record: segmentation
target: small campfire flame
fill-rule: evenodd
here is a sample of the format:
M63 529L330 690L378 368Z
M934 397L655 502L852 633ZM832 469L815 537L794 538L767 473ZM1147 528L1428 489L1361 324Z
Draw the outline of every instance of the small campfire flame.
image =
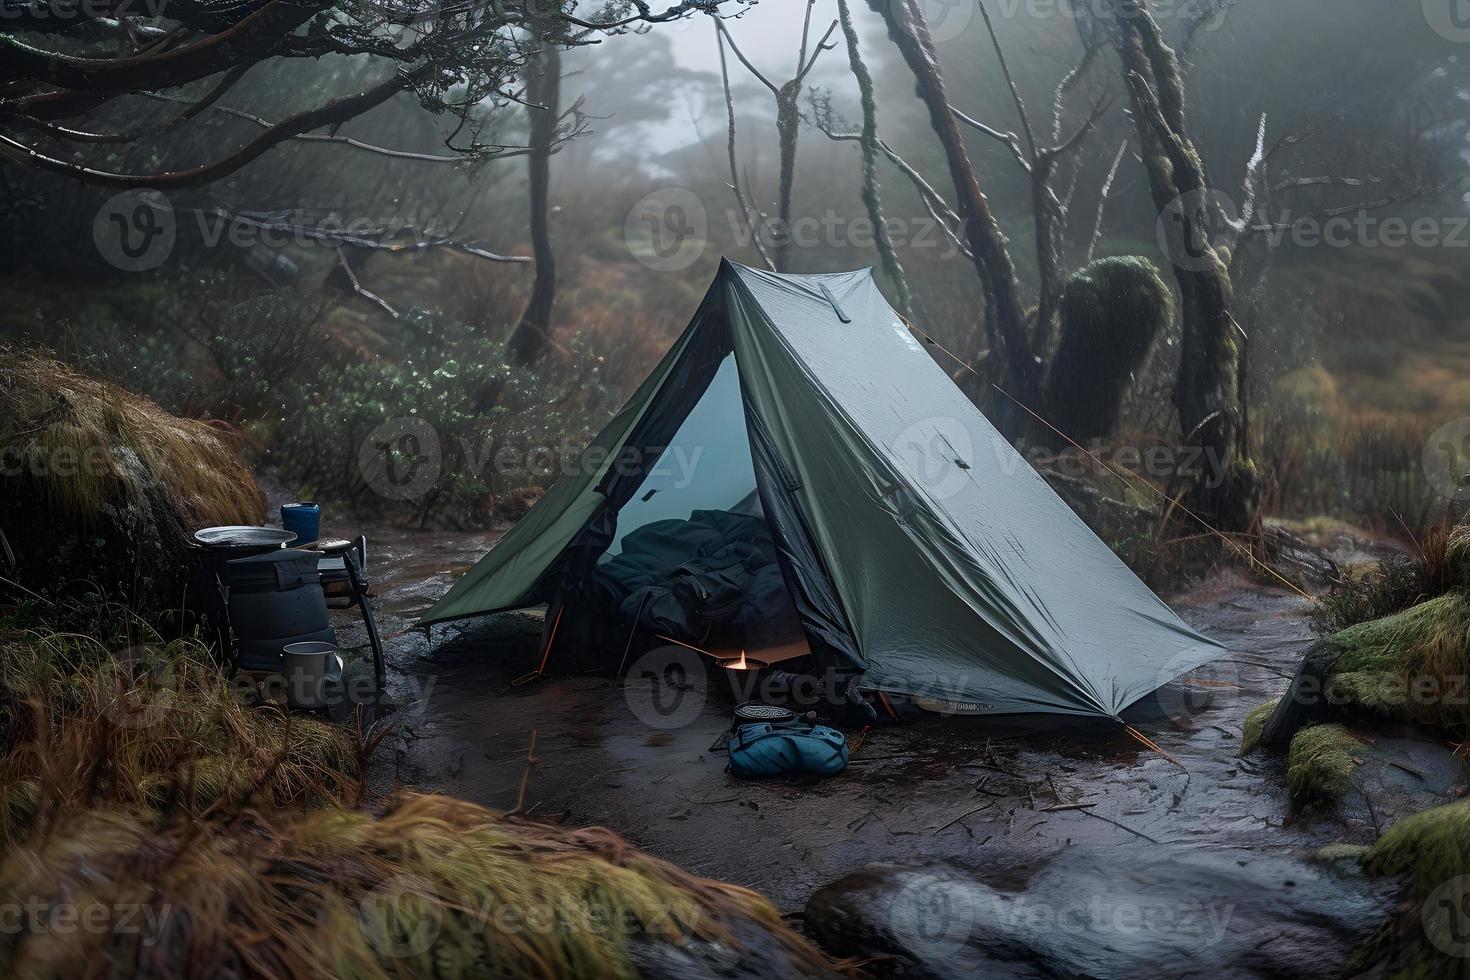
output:
M757 672L769 668L769 664L758 659L750 658L746 650L742 649L738 657L722 659L717 659L716 664L725 670L735 672Z

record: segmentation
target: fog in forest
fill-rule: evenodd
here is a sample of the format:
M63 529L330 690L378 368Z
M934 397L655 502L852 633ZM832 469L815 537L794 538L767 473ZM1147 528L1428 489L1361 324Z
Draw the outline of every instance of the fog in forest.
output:
M0 974L160 976L1463 976L1470 947L1466 678L1470 677L1470 7L1465 0L0 0ZM62 930L85 901L105 912L98 929ZM153 933L107 925L130 908Z

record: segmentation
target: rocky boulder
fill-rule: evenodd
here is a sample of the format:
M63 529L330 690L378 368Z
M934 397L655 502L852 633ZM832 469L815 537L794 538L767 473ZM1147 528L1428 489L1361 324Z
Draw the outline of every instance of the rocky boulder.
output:
M1396 885L1339 877L1327 869L1288 856L1231 850L1204 851L1141 845L1105 850L1066 849L1035 871L987 878L947 863L908 868L875 864L819 890L809 901L805 915L808 930L832 953L879 958L881 970L903 977L1072 977L1124 978L1145 976L1236 977L1337 977L1350 950L1374 932L1394 904Z

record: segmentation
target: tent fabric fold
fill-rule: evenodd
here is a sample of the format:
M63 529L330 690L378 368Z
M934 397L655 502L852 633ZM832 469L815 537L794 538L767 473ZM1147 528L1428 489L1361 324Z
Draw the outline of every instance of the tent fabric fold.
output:
M551 601L546 586L568 544L611 503L598 491L613 460L637 431L670 431L646 416L680 400L659 396L671 378L692 377L686 359L733 350L762 503L783 556L782 570L818 659L840 669L860 671L863 688L965 705L972 713L1048 713L1112 717L1172 679L1223 654L1222 646L1190 629L1102 543L954 385L883 298L869 270L813 276L777 275L725 262L689 328L592 445L609 462L562 477L524 519L422 619L431 623Z

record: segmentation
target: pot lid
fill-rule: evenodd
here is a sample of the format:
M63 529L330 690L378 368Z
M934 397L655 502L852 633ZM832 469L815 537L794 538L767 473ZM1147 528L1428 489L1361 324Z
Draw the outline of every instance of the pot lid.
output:
M195 532L193 536L195 541L202 546L210 548L270 547L280 547L295 540L297 536L295 532L271 528L251 526L220 526L201 529Z

